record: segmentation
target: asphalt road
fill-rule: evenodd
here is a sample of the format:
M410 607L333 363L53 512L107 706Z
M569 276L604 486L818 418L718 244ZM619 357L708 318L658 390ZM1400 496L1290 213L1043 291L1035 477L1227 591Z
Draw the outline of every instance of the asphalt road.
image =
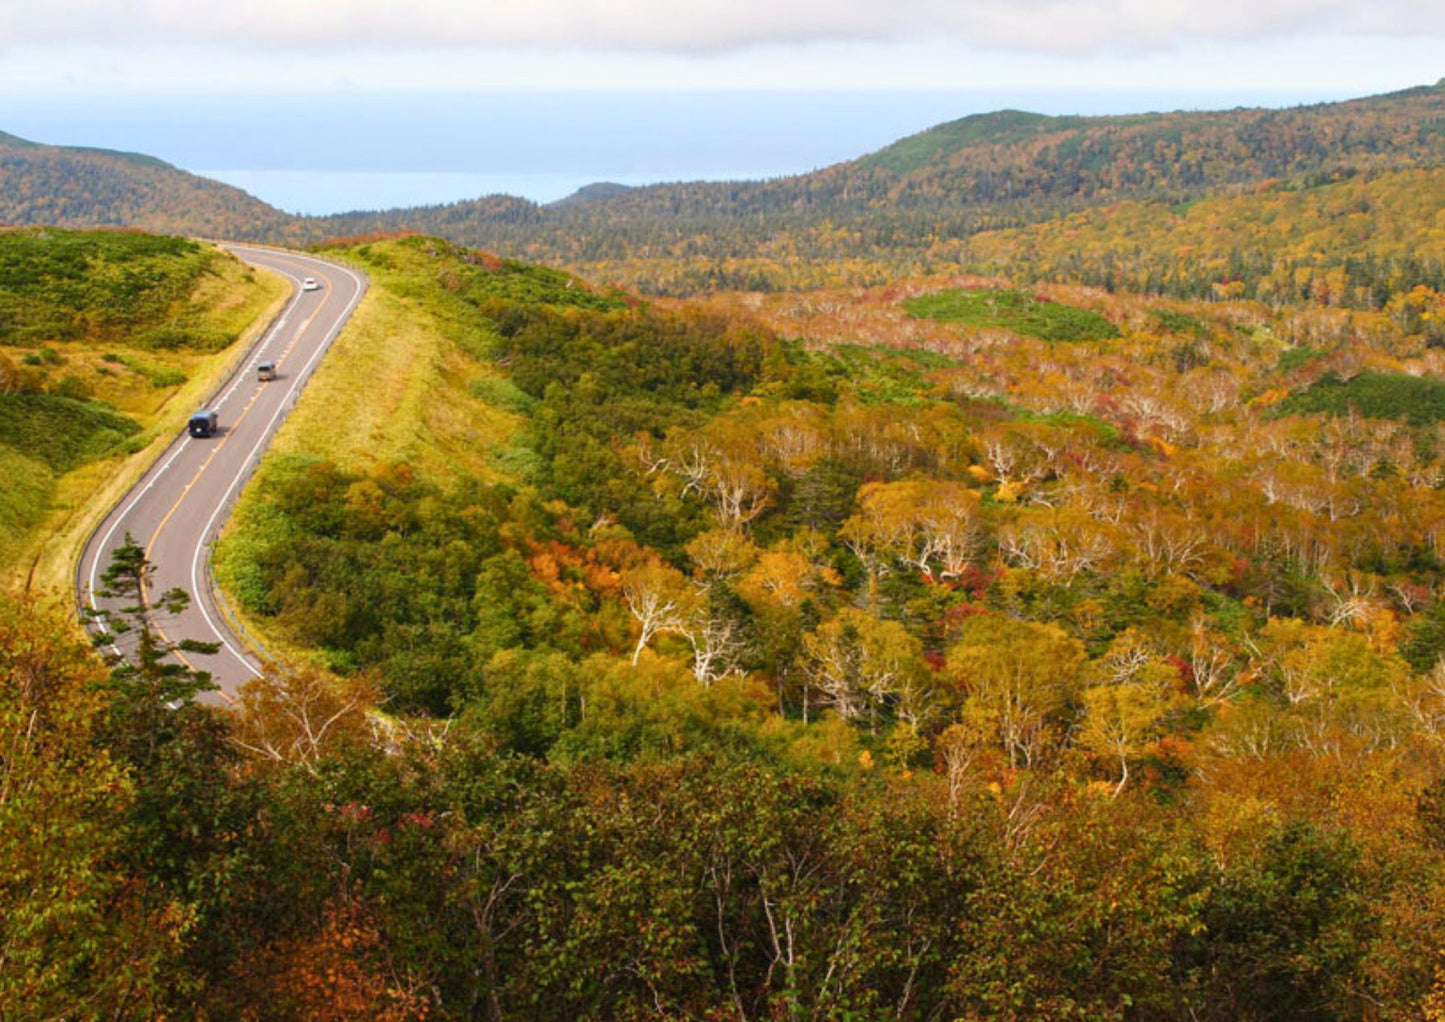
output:
M243 486L313 370L364 294L366 284L361 276L341 266L301 254L227 244L238 257L286 276L296 289L279 318L255 345L207 405L219 414L218 433L208 438L191 438L184 431L102 522L85 547L78 566L76 584L83 606L105 605L94 596L112 552L130 534L157 567L152 582L153 593L180 587L191 595L190 606L179 615L155 613L154 622L166 639L220 642L219 653L187 657L196 668L210 671L221 690L208 696L208 701L228 703L241 684L260 673L260 660L231 628L212 594L209 563L212 545ZM270 382L258 381L256 365L266 360L277 364L277 378ZM300 285L307 276L321 284L319 290L303 291Z

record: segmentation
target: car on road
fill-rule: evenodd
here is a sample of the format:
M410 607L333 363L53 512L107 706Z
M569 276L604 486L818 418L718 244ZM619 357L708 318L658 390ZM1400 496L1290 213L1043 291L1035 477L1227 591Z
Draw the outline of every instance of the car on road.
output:
M277 375L275 362L265 361L257 364L257 379L262 382L275 380Z
M320 289L320 285L316 278L312 277L305 277L302 283L302 291L315 291Z
M216 411L203 409L193 414L190 418L188 428L189 435L193 437L210 437L216 433L218 426L218 416Z

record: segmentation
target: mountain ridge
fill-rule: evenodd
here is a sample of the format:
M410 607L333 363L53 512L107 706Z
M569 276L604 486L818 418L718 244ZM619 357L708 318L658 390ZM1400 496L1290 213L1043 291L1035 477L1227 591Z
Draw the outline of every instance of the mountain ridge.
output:
M0 134L0 223L134 227L165 232L300 244L335 238L412 230L549 263L592 262L678 251L713 261L746 258L762 246L802 234L852 231L861 247L911 251L998 227L1016 227L1129 198L1184 203L1228 191L1254 189L1282 180L1307 184L1346 176L1445 165L1445 84L1436 82L1382 95L1289 108L1246 108L1086 117L1000 110L945 122L848 161L799 175L754 181L668 183L629 187L599 181L548 205L501 194L449 203L308 217L291 216L233 187L199 177L148 156L104 150L45 146Z
M8 226L123 227L200 236L250 237L282 233L291 217L239 188L193 174L151 155L93 147L51 146L0 132L0 222Z

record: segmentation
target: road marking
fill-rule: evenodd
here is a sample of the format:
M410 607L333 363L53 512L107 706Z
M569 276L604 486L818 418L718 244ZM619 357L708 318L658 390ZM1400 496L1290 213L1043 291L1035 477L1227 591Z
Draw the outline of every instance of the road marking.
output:
M151 554L163 529L183 503L212 462L229 441L257 401L265 392L265 388L257 387L233 424L228 427L226 435L210 451L191 479L184 487L176 500L157 525L144 551L146 559L150 560ZM282 362L290 354L320 310L318 307L300 328L278 360ZM177 649L174 654L189 670L197 668ZM142 578L141 604L149 609L149 600L145 590L145 580ZM169 644L171 641L157 622L153 625L163 641ZM244 370L230 389L234 390L245 374ZM225 643L225 638L217 632L218 637ZM267 434L263 431L261 439L265 439ZM243 658L242 663L250 666ZM211 624L207 614L207 624Z
M252 465L261 446L270 439L278 418L288 410L293 399L315 364L331 345L348 321L366 291L362 279L346 267L327 264L327 269L338 269L350 277L356 289L338 318L301 370L292 380L290 387L215 507L205 526L200 533L192 556L191 575L192 590L198 594L196 603L207 625L233 655L254 675L260 677L260 672L231 643L212 618L206 606L204 591L200 588L199 569L204 550L217 518L230 499L231 494Z
M265 392L265 388L257 387L235 421L227 429L226 434L211 450L190 481L185 486L170 509L165 514L156 528L144 550L148 560L161 532L174 514L179 508L214 459L227 444L251 409ZM300 340L304 332L320 310L318 309L307 320L278 359L278 364L284 361Z
M277 419L289 410L303 381L343 328L366 291L363 280L348 268L326 263L324 271L337 270L350 278L355 286L354 293L323 340L295 378L219 500L197 541L192 560L191 580L196 606L211 631L249 673L259 676L260 672L238 651L211 616L205 602L210 589L201 587L198 578L201 559L215 522L241 480L254 465L258 451L269 440ZM152 471L145 483L112 522L92 556L89 577L89 602L92 609L98 609L96 594L99 566L115 533L190 444L183 439L158 470ZM277 322L250 354L248 363L237 371L236 378L212 407L217 409L232 396L262 355L283 333L303 294L298 288ZM157 527L145 551L148 557L163 529L203 473L234 433L235 424L213 449ZM300 264L302 271L318 272L308 263L260 249L275 261L268 261L268 268L297 284L300 278L288 270ZM318 306L295 333L277 362L287 359L325 306L332 289L330 282ZM258 388L237 418L236 425L243 420L265 388ZM158 622L155 629L164 642L171 642ZM175 655L190 668L190 661L178 650ZM235 702L226 692L218 690L226 702ZM109 647L119 656L120 649L113 640ZM252 252L259 251L246 246L232 246Z
M91 564L89 580L89 599L92 610L98 609L95 596L100 562L113 539L116 531L144 497L156 484L178 457L188 449L188 443L177 440L175 449L159 470L150 473L145 485L135 496L127 507L115 519L105 534ZM276 270L299 286L283 311L281 317L263 339L257 348L267 347L279 333L300 298L299 279L281 270ZM118 654L120 650L112 644L111 648ZM232 384L231 390L235 389L236 383Z

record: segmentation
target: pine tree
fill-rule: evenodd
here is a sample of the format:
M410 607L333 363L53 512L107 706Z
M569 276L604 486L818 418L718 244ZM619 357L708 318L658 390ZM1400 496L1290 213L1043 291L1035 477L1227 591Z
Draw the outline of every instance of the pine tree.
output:
M133 652L128 656L115 651L108 658L112 683L126 702L145 702L174 709L205 691L216 689L209 672L194 668L177 653L210 655L218 651L221 644L188 639L170 641L154 627L150 614L157 609L173 614L181 613L189 604L190 596L177 586L148 599L149 582L156 567L128 532L122 545L112 550L112 561L100 578L103 584L97 595L105 599L126 601L118 608L93 610L89 614L102 625L95 638L97 645L113 643L115 636L138 632Z

